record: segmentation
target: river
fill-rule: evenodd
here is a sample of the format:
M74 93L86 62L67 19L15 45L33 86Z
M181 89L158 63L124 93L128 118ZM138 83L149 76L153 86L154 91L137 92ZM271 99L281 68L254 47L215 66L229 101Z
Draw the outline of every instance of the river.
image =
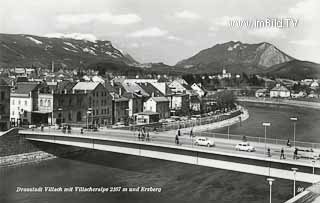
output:
M249 203L268 202L269 192L269 186L265 177L229 171L159 160L105 152L93 151L87 151L86 153L78 154L68 158L59 158L26 165L4 168L0 168L0 203L57 203L68 202L85 203L89 202L96 203L113 202L128 203L137 202L141 203L182 202L212 202L223 203L230 202ZM290 137L293 131L289 116L296 116L300 119L297 123L297 139L308 141L320 141L318 136L320 115L318 110L290 107L266 106L268 107L248 106L250 118L242 123L231 127L231 133L238 134L245 134L255 136L263 136L263 129L260 122L267 121L273 123L268 132L272 137L285 138ZM161 192L84 192L16 192L16 187L47 187L45 186L63 187L74 187L78 186L91 187L124 187L128 188L145 187L161 188ZM273 185L273 202L283 202L292 196L293 181L277 179ZM308 184L297 183L297 188L304 188ZM227 129L220 129L221 133Z

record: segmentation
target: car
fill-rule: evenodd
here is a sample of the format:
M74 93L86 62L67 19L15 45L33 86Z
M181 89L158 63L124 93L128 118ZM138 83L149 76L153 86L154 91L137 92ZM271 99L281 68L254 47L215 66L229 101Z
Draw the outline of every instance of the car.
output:
M316 151L311 148L310 149L306 148L300 148L302 147L298 148L297 147L297 152L298 152L297 156L298 158L313 159L318 159L320 158L320 154L319 151L316 150Z
M216 145L215 144L214 141L206 137L195 137L194 142L195 145L202 146L212 147Z
M255 150L256 149L252 146L251 146L249 142L243 142L238 144L237 144L235 148L237 151L243 151L254 152Z

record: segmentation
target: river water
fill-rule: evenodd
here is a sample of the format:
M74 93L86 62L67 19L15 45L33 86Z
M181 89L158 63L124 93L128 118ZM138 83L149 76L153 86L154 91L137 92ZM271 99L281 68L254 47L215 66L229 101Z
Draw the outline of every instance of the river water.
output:
M127 203L137 202L141 203L180 202L215 202L219 203L234 202L246 203L257 202L269 202L269 186L265 177L246 174L229 171L159 160L105 152L93 151L88 151L68 158L59 158L26 165L6 168L0 168L0 203L61 203L65 202L86 203L114 202ZM291 135L292 124L289 120L289 116L299 116L299 121L297 125L297 137L304 140L320 142L318 135L320 115L319 111L290 107L265 107L247 106L251 117L240 125L234 125L231 129L231 133L258 136L263 135L263 129L260 125L262 121L270 121L272 125L269 132L271 136L285 138ZM124 187L129 188L146 187L161 188L161 192L107 192L103 193L99 192L16 192L17 187L51 187L82 187ZM273 202L283 202L291 197L293 185L292 181L277 179L273 185ZM297 188L304 188L308 184L297 183ZM225 132L225 128L219 131Z

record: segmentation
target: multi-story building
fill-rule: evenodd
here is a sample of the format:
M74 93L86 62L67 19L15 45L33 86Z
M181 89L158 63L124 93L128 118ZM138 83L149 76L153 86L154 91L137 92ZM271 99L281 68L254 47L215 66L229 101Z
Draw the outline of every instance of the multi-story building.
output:
M189 113L190 107L190 102L189 95L187 94L171 94L173 95L168 96L170 103L170 109L171 111L174 116L179 115L186 115Z
M144 111L156 112L160 114L160 119L167 118L170 116L169 101L166 97L151 97L145 102L144 103Z
M117 94L113 99L112 111L113 117L113 124L115 124L121 122L127 125L129 122L130 117L129 116L129 99L125 97L119 97Z
M108 125L112 123L112 97L107 88L104 87L101 83L93 82L78 82L72 89L73 93L76 94L85 94L87 98L88 112L89 113L92 120L92 124L97 125Z
M15 126L25 124L25 125L32 124L32 119L36 117L37 116L32 116L32 112L38 110L38 106L39 84L36 82L23 82L17 84L16 89L13 90L10 95L10 120L12 125Z
M10 125L10 88L11 88L3 78L1 78L0 81L0 129L1 131L9 129Z

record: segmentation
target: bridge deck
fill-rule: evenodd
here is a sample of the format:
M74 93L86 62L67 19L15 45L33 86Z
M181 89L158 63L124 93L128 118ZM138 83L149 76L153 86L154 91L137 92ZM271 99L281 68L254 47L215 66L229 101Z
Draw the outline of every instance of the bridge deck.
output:
M303 159L293 160L291 155L294 149L286 148L286 155L287 159L279 159L281 146L273 145L269 145L273 156L271 157L265 157L264 144L260 143L254 143L256 150L255 152L239 152L234 150L234 145L240 141L233 140L215 139L216 147L209 148L207 147L193 146L191 137L181 136L180 141L181 145L175 145L173 136L162 133L159 134L151 133L151 141L147 142L138 140L136 135L129 131L124 131L112 130L104 132L86 132L85 134L75 133L67 134L57 131L20 131L20 134L24 135L27 139L82 147L116 152L161 159L201 165L261 175L278 177L288 179L293 179L292 167L297 167L299 170L296 175L296 180L313 183L314 182L320 181L320 169L318 163ZM312 174L314 170L315 174Z

